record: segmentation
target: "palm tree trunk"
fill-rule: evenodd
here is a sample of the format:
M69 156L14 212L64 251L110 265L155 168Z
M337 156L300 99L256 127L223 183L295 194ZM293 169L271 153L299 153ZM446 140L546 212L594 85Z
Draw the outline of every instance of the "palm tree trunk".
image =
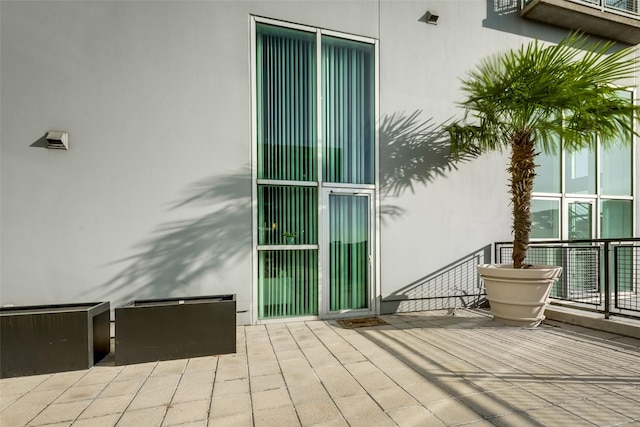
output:
M528 248L531 229L531 216L530 209L535 173L535 147L529 130L521 130L512 137L511 144L511 164L507 171L511 174L510 180L511 188L514 244L512 257L514 268L525 268L524 261Z

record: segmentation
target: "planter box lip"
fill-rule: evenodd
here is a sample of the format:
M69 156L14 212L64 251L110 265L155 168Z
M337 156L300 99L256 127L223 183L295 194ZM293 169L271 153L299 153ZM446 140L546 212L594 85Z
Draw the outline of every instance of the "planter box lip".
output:
M493 278L496 280L532 281L543 280L556 280L562 274L563 268L559 266L545 265L532 265L531 268L523 269L514 269L510 263L508 264L488 264L478 265L477 270L479 275L484 279Z
M562 269L562 266L551 265L531 264L529 268L523 269L514 269L512 263L507 263L503 264L482 264L478 265L478 268L497 269L507 270L522 271L532 271L547 270L551 270Z
M218 295L211 295L187 297L176 297L153 299L133 300L117 309L126 309L150 307L171 306L205 303L222 302L234 302L236 299L236 294L222 294Z
M10 306L0 307L0 317L22 315L31 315L46 314L70 312L98 312L105 311L110 309L110 302L106 301L101 302L74 303L58 304L33 305L21 306Z

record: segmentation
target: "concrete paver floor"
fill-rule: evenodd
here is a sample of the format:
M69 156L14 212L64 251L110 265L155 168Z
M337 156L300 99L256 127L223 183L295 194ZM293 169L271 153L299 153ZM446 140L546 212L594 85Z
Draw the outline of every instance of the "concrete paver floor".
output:
M335 321L309 321L237 327L237 354L233 354L114 367L112 355L92 369L0 380L0 426L157 426L161 425L228 426L367 426L585 426L640 425L640 340L575 328L562 328L546 325L531 330L499 325L483 312L458 310L455 316L439 311L379 316L389 325L344 330Z

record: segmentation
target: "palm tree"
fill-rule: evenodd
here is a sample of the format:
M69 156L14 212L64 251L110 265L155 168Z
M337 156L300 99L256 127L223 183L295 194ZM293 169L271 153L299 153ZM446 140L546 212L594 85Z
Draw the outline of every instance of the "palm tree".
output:
M631 99L619 97L619 90L630 88L619 84L634 78L638 63L632 46L609 53L614 47L614 42L592 43L582 33L572 33L557 45L544 45L536 40L515 50L484 59L462 82L462 90L467 98L460 104L465 110L464 119L445 126L451 138L452 152L457 155L495 150L510 149L510 191L511 195L514 245L512 258L514 268L526 268L524 261L528 247L531 228L530 204L535 174L537 147L541 147L546 152L557 152L559 140L566 151L578 150L594 145L596 131L604 147L621 140L632 142L632 135L638 135L633 126L640 108ZM622 135L629 137L615 138Z

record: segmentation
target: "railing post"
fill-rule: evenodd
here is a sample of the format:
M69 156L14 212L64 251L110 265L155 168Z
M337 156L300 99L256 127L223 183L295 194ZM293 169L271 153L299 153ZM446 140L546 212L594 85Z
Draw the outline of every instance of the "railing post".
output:
M604 255L604 291L605 295L604 308L604 318L609 320L610 316L610 284L609 280L610 270L610 253L609 255L610 247L610 242L605 240Z
M561 240L536 241L531 243L531 248L558 248L561 252L538 256L534 250L528 254L528 263L535 264L539 258L542 262L548 262L551 258L563 266L562 278L564 286L558 288L550 296L556 299L555 304L600 313L608 320L612 316L640 318L640 243L640 237L618 239L612 238L605 239ZM594 261L591 251L586 258L568 256L569 248L585 248L588 243L598 256ZM508 258L508 249L512 247L512 242L496 242L492 244L496 262L503 262L500 248L504 248ZM576 284L589 285L586 293L569 293ZM597 266L597 275L592 275L593 265ZM628 248L630 253L625 252Z

